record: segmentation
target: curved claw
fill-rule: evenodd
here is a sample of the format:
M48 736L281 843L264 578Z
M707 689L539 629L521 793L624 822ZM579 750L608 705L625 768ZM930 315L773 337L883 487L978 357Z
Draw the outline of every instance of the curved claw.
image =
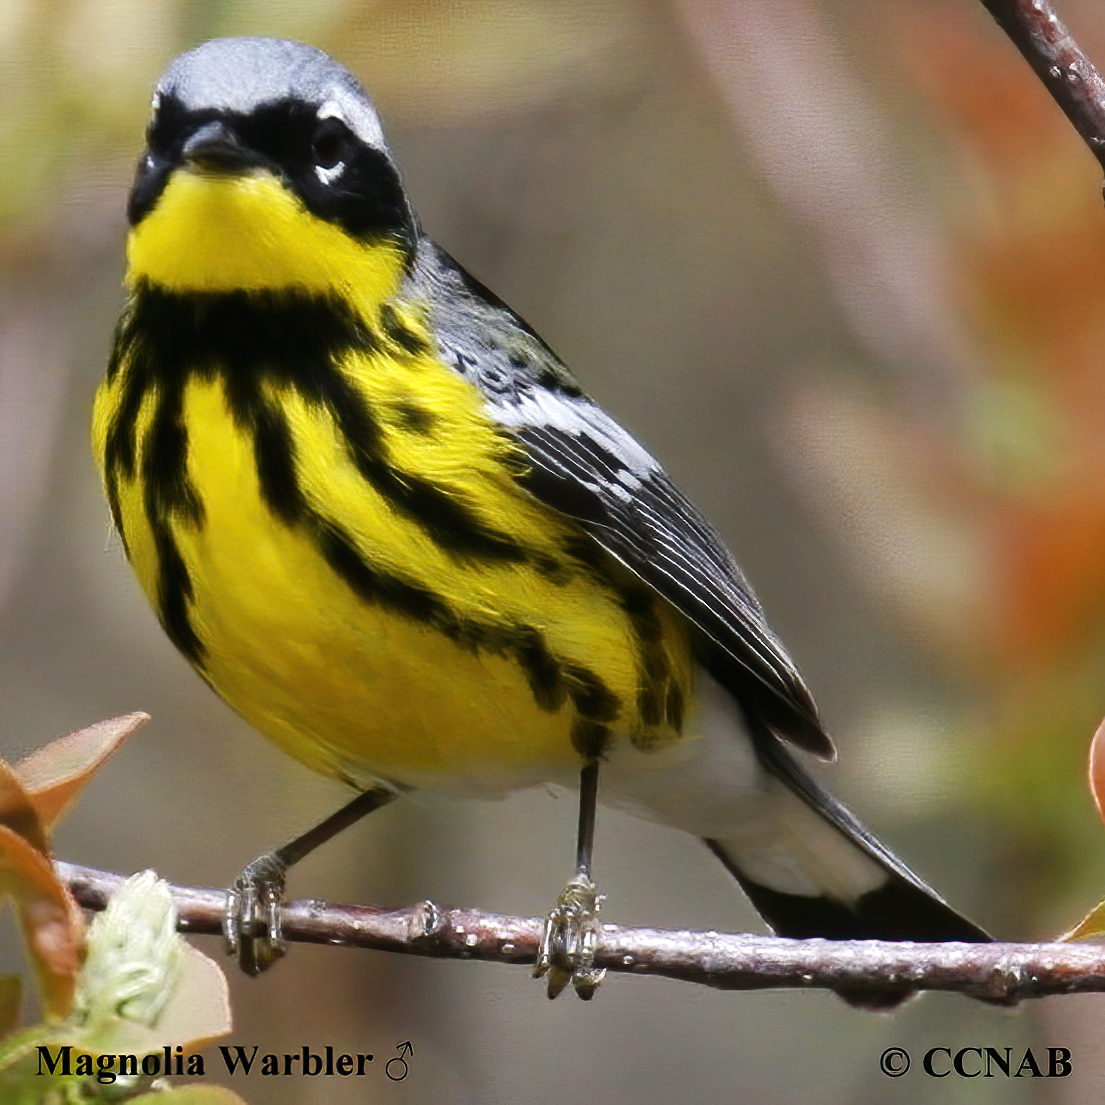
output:
M250 863L235 880L233 885L227 892L223 923L223 929L227 953L237 958L240 968L249 975L256 976L269 968L287 952L287 945L282 936L280 911L285 885L286 865L275 854L269 853Z
M555 998L571 982L578 996L589 1001L607 973L594 967L594 959L600 943L599 927L597 919L601 900L596 885L582 869L565 887L545 921L533 974L536 979L547 975L547 991L550 999Z

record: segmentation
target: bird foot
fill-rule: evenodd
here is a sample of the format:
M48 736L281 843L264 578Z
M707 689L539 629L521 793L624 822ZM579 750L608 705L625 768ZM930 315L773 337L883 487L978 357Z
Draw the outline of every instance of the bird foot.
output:
M223 923L223 929L227 953L236 958L241 969L251 976L258 976L286 954L287 948L281 929L280 908L284 896L286 867L277 857L269 853L248 864L227 892Z
M555 998L570 982L581 999L590 1000L599 984L604 980L606 970L594 968L594 959L600 943L598 916L601 899L595 884L582 869L565 887L545 921L534 971L534 978L547 977L547 991L550 999Z

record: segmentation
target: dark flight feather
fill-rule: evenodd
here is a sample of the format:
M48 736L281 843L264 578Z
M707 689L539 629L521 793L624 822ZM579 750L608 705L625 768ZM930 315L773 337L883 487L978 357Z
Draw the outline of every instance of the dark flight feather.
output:
M777 736L827 759L835 755L832 742L821 726L813 699L779 640L769 628L752 589L716 531L675 486L656 460L580 389L568 371L528 325L430 241L423 240L412 281L429 300L442 357L481 389L493 419L525 447L530 466L525 485L539 500L576 519L592 539L679 609L706 639L701 662L738 699L743 709Z

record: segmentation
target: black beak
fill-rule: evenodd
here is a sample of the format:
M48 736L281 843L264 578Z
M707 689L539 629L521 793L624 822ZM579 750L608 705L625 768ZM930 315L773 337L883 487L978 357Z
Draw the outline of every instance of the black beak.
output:
M191 164L204 171L222 174L236 174L256 166L259 160L256 154L241 144L234 132L223 121L215 120L202 125L184 142L180 156L182 161Z

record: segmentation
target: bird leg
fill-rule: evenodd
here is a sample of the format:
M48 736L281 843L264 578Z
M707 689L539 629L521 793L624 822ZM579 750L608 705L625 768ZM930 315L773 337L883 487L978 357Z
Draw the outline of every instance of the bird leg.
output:
M590 1000L605 976L605 970L593 967L600 940L597 918L601 900L591 876L594 833L598 785L598 761L591 761L581 771L576 874L566 885L545 921L533 977L548 976L547 989L549 998L555 998L570 981L580 999Z
M276 849L262 855L246 866L227 893L223 924L227 953L236 957L242 970L253 977L262 973L286 953L287 947L281 932L280 912L288 869L315 849L361 818L397 798L400 792L389 786L379 785L357 795L353 800L312 828Z

